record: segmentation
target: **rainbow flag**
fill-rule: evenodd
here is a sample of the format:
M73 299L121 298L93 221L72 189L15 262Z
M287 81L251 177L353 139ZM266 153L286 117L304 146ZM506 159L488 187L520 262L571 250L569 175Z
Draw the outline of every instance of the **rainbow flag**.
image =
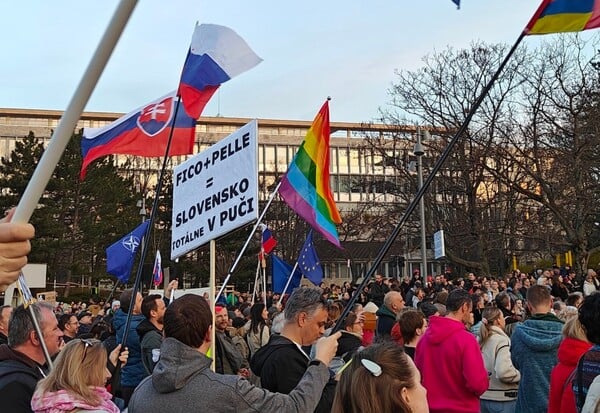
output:
M340 248L340 243L336 227L342 221L334 200L329 183L329 166L330 162L329 149L330 134L328 101L326 101L315 118L303 142L291 163L283 179L278 193L290 207L328 240Z
M543 0L541 4L526 27L524 33L529 35L565 32L575 32L600 27L600 0Z

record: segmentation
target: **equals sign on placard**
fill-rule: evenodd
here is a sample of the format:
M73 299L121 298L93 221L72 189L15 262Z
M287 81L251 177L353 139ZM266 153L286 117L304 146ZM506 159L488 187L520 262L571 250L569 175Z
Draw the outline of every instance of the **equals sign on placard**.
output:
M208 180L207 178L206 184L206 188L210 188L213 184L213 178L209 178Z

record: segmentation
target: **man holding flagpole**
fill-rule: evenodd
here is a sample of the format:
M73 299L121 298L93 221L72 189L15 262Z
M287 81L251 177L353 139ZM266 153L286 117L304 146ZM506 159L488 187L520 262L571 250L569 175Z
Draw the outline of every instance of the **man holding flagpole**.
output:
M297 387L312 364L309 355L309 347L317 341L324 333L328 317L327 304L322 297L322 290L316 286L295 289L286 303L284 313L285 321L281 334L272 336L267 344L255 353L251 361L251 370L260 377L262 387L270 391L287 394ZM332 407L336 384L335 380L330 379L320 394L320 400L314 411L318 413L329 413ZM341 334L338 332L328 338L335 338L336 342Z

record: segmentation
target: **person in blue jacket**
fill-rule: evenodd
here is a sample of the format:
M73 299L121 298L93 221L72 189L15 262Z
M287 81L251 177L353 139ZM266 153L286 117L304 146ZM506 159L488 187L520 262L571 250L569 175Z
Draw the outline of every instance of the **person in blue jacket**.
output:
M129 351L129 355L127 363L121 370L120 385L121 398L123 399L126 407L133 392L137 386L147 375L142 359L140 339L136 330L138 326L145 318L141 312L142 295L137 291L134 307L131 309L132 313L127 336L127 342L125 345ZM117 343L122 344L133 291L133 289L129 289L122 292L120 297L121 305L113 317L113 325L116 332Z

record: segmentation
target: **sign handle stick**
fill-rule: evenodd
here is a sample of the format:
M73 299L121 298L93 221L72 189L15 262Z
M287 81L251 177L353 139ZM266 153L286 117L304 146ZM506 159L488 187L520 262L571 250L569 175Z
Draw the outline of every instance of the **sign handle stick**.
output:
M215 297L216 283L216 242L214 239L210 241L210 278L209 282L210 288L211 306L213 317L212 317L211 340L210 349L212 357L211 370L214 372L216 368L216 357L217 357L215 344L216 334L216 315L215 310L216 298L211 297Z

